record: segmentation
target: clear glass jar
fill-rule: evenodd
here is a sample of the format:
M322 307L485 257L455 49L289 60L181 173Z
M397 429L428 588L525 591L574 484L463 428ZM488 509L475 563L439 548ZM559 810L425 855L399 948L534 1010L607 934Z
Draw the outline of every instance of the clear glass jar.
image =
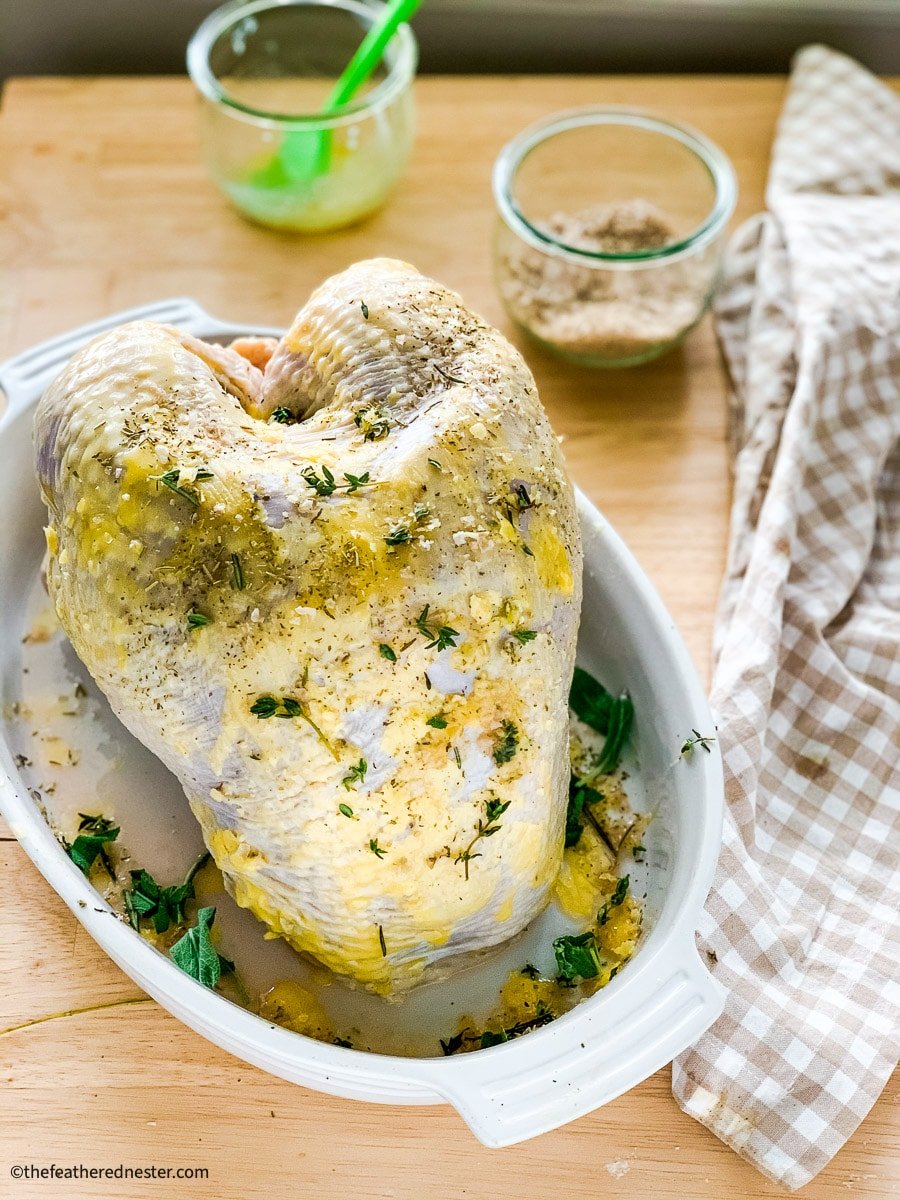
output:
M418 58L415 37L407 24L400 27L388 46L381 65L357 98L330 117L320 113L337 78L346 66L379 11L361 0L238 0L214 11L199 27L187 48L188 71L202 98L202 142L211 177L242 213L267 226L303 232L323 232L353 223L381 208L408 161L414 133L413 81Z
M701 134L638 110L619 108L586 108L557 114L525 130L502 150L494 166L493 187L498 216L495 238L495 277L500 295L512 320L542 345L570 360L593 366L629 366L651 360L679 342L697 322L709 303L718 279L725 228L736 202L736 177L727 155Z

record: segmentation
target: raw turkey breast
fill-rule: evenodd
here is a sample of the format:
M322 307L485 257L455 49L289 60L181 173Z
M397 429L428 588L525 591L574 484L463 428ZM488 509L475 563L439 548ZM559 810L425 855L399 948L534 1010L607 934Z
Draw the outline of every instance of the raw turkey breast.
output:
M64 629L120 720L178 776L231 894L275 932L349 981L389 995L429 977L428 967L501 943L519 932L544 906L561 861L569 769L567 705L580 603L581 550L572 489L530 373L518 352L450 292L402 262L378 259L357 264L321 285L281 340L244 339L224 348L151 322L135 322L97 337L70 362L39 403L35 425L38 473L48 509L49 587Z

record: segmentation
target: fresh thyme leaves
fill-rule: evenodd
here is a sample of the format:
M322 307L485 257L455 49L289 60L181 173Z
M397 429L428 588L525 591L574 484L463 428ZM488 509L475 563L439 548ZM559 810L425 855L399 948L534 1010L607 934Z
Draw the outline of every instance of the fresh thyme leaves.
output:
M441 463L437 460L433 458L428 458L428 464L433 468L439 472L442 472L443 469Z
M429 639L426 649L435 648L439 651L456 646L456 640L461 634L450 626L439 626L436 631L428 622L430 605L426 605L414 623L423 637Z
M540 978L540 973L537 967L530 963L526 963L521 969L520 973L531 980L535 980Z
M456 384L463 384L464 380L454 376L443 370L435 361L431 364L437 372L447 381Z
M369 311L368 307L365 302L361 300L360 302L360 306L363 317L365 320L369 320Z
M332 473L328 467L323 464L321 478L312 466L305 467L301 472L302 477L309 486L314 489L318 496L325 497L332 495L338 486Z
M132 926L137 930L142 919L151 920L157 934L165 933L171 925L183 924L185 917L185 906L187 901L194 898L194 879L199 870L211 859L208 852L197 859L182 884L162 888L145 869L130 871L132 887L124 893L123 899Z
M451 1056L461 1049L463 1042L463 1036L461 1033L454 1035L445 1041L444 1039L440 1039L440 1044L442 1052L444 1056Z
M463 862L465 878L469 879L469 864L474 858L481 857L480 853L474 853L473 848L482 839L493 836L501 827L499 819L509 807L510 801L502 803L497 798L488 798L485 807L485 819L478 818L475 835L465 849L457 854L454 861L458 863Z
M105 855L105 846L118 838L120 828L102 816L79 813L78 834L72 844L65 847L70 858L83 873L87 876L99 854L109 874L114 877L108 860Z
M369 848L372 853L376 855L380 859L384 859L386 852L381 846L380 848L377 837L369 840Z
M197 981L213 989L222 975L234 969L234 965L218 953L212 943L210 933L216 914L215 907L206 907L199 910L197 916L197 924L186 932L171 948L169 952L171 958L180 968Z
M448 723L444 715L439 713L427 719L426 724L435 729L442 730L447 728Z
M337 490L344 489L347 495L353 494L366 485L370 483L370 473L366 472L358 476L345 472L343 476L346 484L339 484L330 469L322 464L320 477L313 466L308 466L300 472L305 481L316 493L319 497L326 498L332 496Z
M365 441L377 441L387 437L391 427L389 417L388 410L381 406L374 405L358 410L354 415L354 422L362 433Z
M615 890L609 901L606 902L598 914L598 923L601 927L606 924L609 918L610 912L613 908L622 904L628 892L630 881L630 875L625 875L618 880Z
M693 737L685 740L680 750L681 757L690 757L693 753L695 748L699 746L707 753L711 753L711 744L717 739L710 735L703 736L695 729L691 729Z
M383 538L388 545L395 546L409 543L412 539L412 535L408 526L401 524L393 528L388 535Z
M393 546L412 543L418 527L431 514L428 505L420 503L414 507L411 518L406 522L395 525L384 539L387 544Z
M210 619L207 615L195 610L191 610L187 616L187 624L190 629L196 629L204 627L210 623Z
M565 847L569 848L578 844L584 828L585 820L589 820L596 829L600 828L587 807L603 800L603 795L590 786L579 781L574 775L570 775L569 793L565 833ZM608 839L604 837L604 841L609 845Z
M553 944L560 980L570 982L580 979L595 978L600 972L602 964L594 933L588 931L578 936L563 936L554 940Z
M231 553L232 575L232 585L235 590L244 590L245 584L245 577L240 556L236 553Z
M387 957L387 949L383 926L379 924L378 928L379 944L381 949L382 957Z
M389 644L383 643L379 645L379 655L392 663L397 663L397 654Z
M299 718L309 725L322 743L336 759L336 753L320 728L312 718L303 704L295 698L290 696L278 698L267 693L258 697L250 707L250 712L260 719L268 719L273 717L286 719Z
M366 484L370 482L369 472L366 472L359 476L348 473L344 473L344 478L347 482L347 494L350 495Z
M462 760L460 751L458 747L454 746L453 751L456 764L457 768L462 772Z
M522 629L512 631L512 636L521 644L525 644L536 639L538 633L534 630Z
M535 507L535 503L530 496L525 484L521 482L510 485L517 508L520 512L525 511Z
M280 406L273 410L268 420L270 423L291 424L296 423L296 418L292 412L285 407Z
M358 762L351 767L348 772L341 781L344 788L351 791L356 785L364 780L367 770L367 761L362 757Z
M174 493L187 500L195 507L199 507L200 501L199 493L195 489L184 486L179 483L181 469L171 469L160 475L151 475L149 478L162 485ZM212 473L206 470L198 470L194 477L194 482L202 482L213 477Z
M633 725L634 713L633 705L626 692L616 698L587 672L576 666L570 691L569 703L578 718L607 738L596 766L596 774L610 774L618 768Z
M519 743L519 732L516 724L509 719L505 719L502 724L500 732L496 738L492 754L495 764L502 765L510 761L516 754Z
M337 808L341 814L346 817L352 819L354 815L353 809L345 803L340 803Z

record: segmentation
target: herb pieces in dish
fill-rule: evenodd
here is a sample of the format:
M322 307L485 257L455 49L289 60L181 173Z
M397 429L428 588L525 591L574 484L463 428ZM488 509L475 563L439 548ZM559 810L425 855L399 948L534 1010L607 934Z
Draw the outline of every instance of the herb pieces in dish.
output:
M215 907L205 907L198 910L196 925L189 929L171 948L169 952L171 958L183 971L199 982L210 988L214 988L222 975L234 971L234 964L219 954L212 942L210 935L216 913Z
M78 813L80 819L77 835L73 842L65 847L69 857L87 876L99 855L111 877L114 878L114 873L105 852L105 846L118 838L120 830L113 822L99 815L91 815Z

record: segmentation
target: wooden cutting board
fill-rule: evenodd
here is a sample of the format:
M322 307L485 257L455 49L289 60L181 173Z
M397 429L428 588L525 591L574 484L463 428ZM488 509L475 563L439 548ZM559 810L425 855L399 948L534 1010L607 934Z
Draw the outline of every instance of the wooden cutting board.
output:
M26 1200L90 1200L94 1197L241 1200L351 1196L356 1200L554 1200L589 1197L706 1200L783 1194L676 1107L667 1069L599 1112L531 1142L499 1152L481 1148L451 1108L377 1107L326 1097L266 1076L205 1042L148 1000L95 946L0 827L0 1196ZM316 282L356 259L379 253L403 257L455 288L489 319L507 329L491 278L491 163L501 145L524 125L553 110L588 103L639 104L698 126L729 152L742 188L736 222L761 208L769 148L786 81L780 78L652 77L444 78L418 82L419 130L414 158L398 193L383 214L346 233L304 240L256 229L232 212L207 180L201 165L191 87L183 79L15 80L7 84L0 110L0 357L115 310L169 296L191 295L212 313L240 321L286 324ZM644 368L605 373L577 370L524 347L577 482L596 501L634 550L674 615L703 675L708 677L713 614L724 558L729 496L725 442L725 380L708 320L679 352ZM797 1194L817 1200L888 1197L900 1192L900 1089L895 1078L860 1130L819 1178ZM201 1168L206 1180L10 1181L12 1164ZM52 1015L96 1005L114 1006L69 1016Z

